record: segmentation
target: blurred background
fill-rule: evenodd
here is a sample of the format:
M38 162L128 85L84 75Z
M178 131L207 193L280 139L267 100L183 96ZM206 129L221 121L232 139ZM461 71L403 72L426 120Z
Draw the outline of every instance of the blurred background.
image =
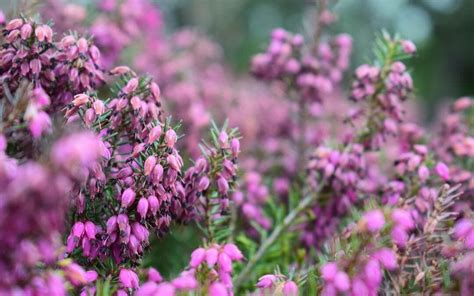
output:
M451 100L460 96L474 94L474 55L472 50L474 46L474 0L331 0L331 5L339 20L329 28L336 32L346 32L354 37L353 67L368 60L375 32L386 29L391 33L398 33L404 38L413 40L418 48L418 57L411 62L415 84L425 116L424 120L429 121L434 117L435 111L444 100ZM157 0L164 12L165 21L169 28L185 26L196 26L208 34L223 47L226 58L237 71L243 72L247 71L251 56L265 48L270 32L274 27L283 27L288 30L301 33L310 32L315 8L314 1L310 0Z
M385 29L392 33L398 33L404 38L413 40L418 48L418 57L410 63L412 70L416 88L425 116L422 121L430 121L442 102L461 96L474 94L474 55L471 51L474 47L474 0L330 0L330 5L339 18L329 29L335 32L346 32L353 36L354 44L352 67L371 59L369 55L375 32ZM305 34L312 31L315 8L314 0L154 0L162 11L167 30L172 31L177 28L187 26L194 26L208 35L223 47L226 60L237 72L244 73L248 70L250 58L256 53L263 50L267 44L270 31L276 27L282 27L288 30ZM0 8L6 11L29 0L0 0ZM76 3L87 4L91 0L68 0Z

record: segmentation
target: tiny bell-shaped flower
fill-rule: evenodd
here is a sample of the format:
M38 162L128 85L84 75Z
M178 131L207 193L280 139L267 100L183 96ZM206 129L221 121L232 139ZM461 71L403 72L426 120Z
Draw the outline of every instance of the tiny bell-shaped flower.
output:
M195 268L197 268L204 260L206 256L206 250L203 248L199 248L195 250L194 250L191 255L190 264L189 262L190 267Z
M104 114L105 110L105 106L102 100L96 100L93 104L93 108L96 114L97 115L101 116L100 115Z
M213 282L209 287L209 296L227 296L230 294L225 286L225 285L219 282Z
M127 188L122 194L121 199L121 207L123 208L127 208L134 202L136 194L135 193L131 188Z
M139 82L138 78L131 78L126 85L122 90L125 94L129 94L135 91L137 88L139 84Z
M148 211L149 204L147 199L142 197L139 201L137 207L137 211L141 218L142 219L146 218L146 215Z
M138 288L139 284L138 277L136 273L134 271L126 269L121 269L119 275L119 280L123 287L128 288Z
M218 257L218 250L214 248L210 248L206 250L206 261L207 265L211 268L212 267L217 263Z
M226 194L227 193L229 189L229 185L226 179L221 176L222 177L219 177L217 181L217 185L219 193L224 194Z
M148 280L151 281L158 283L162 282L163 280L162 276L161 275L155 268L151 267L148 271Z
M152 82L150 86L150 90L154 98L158 103L160 99L160 97L161 92L159 86L154 82Z
M232 244L233 243L229 243L224 245L223 250L232 260L238 260L236 261L243 259L243 255L236 245Z
M363 223L365 227L366 227L368 231L374 233L379 231L384 227L385 223L383 212L379 210L371 210L364 214L362 218Z
M218 264L220 268L221 271L229 273L232 272L232 263L231 259L225 252L221 252L218 257Z
M148 142L146 143L150 144L154 143L160 136L162 132L161 126L157 125L158 126L153 127L150 132L148 136Z
M89 100L89 96L85 94L79 94L75 96L73 102L72 100L72 104L76 107L82 106L82 105L86 104Z
M240 142L237 138L233 138L231 141L231 149L232 155L235 159L237 157L240 152Z
M298 287L295 282L291 281L286 281L283 286L283 287L282 291L284 296L298 296Z
M177 136L174 130L172 129L170 129L166 132L165 137L165 142L168 148L173 148L175 144L177 141Z
M29 38L30 37L33 30L31 25L27 23L28 24L24 24L21 28L21 35L20 33L21 39L25 40Z
M412 41L408 40L402 40L401 43L402 48L405 53L410 54L415 54L416 52L416 47L414 43Z
M224 149L228 148L229 143L228 142L228 134L224 131L220 132L220 133L218 137L218 140L220 147Z
M154 168L157 162L157 161L156 157L152 155L147 158L144 164L144 175L146 176L150 175Z
M445 181L448 181L450 178L450 174L448 166L444 163L439 161L435 167L435 171L438 175L439 177Z
M202 191L201 192L206 190L209 186L210 182L208 177L204 176L200 179L200 180L198 184L198 191Z
M83 222L78 221L78 222L75 223L72 228L72 232L73 236L78 237L76 238L81 238L84 232L85 226Z
M148 196L147 201L148 199L149 208L152 214L155 216L160 206L159 200L158 200L156 196L152 195L150 196Z
M88 238L91 239L91 240L96 238L96 226L90 221L86 221L84 225L85 225L85 232Z

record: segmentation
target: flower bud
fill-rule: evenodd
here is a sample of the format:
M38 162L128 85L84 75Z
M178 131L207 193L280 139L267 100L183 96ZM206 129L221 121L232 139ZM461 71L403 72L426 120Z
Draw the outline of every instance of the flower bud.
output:
M232 244L233 243L229 243L224 245L223 250L232 260L239 260L243 259L243 255L236 245Z
M221 148L225 149L228 148L228 134L224 131L223 131L219 134L218 139L218 141Z
M127 188L122 194L121 199L121 207L123 208L127 208L134 202L136 194L135 193L131 188Z
M181 166L180 165L177 159L174 155L170 154L167 158L167 162L170 167L176 171L180 171Z
M168 148L173 148L175 144L177 141L177 136L174 130L172 129L170 129L166 132L165 137L165 142Z
M205 191L209 186L210 182L208 177L204 176L200 179L200 180L197 187L198 189L198 191Z
M435 171L442 180L447 181L450 179L450 174L448 166L444 163L439 161L435 167Z
M105 110L105 106L103 102L104 101L99 100L95 100L95 102L93 104L93 108L95 111L96 115L100 115L104 114Z
M162 276L161 275L155 268L151 267L148 271L148 280L151 281L158 283L162 282L163 280Z
M237 138L233 138L231 142L231 149L232 155L235 159L237 157L240 152L240 142Z
M135 91L137 88L139 84L139 82L138 78L131 78L126 85L122 90L125 94L129 94Z
M379 231L384 227L385 223L384 215L383 215L382 211L378 210L373 210L369 211L363 215L362 220L365 225L364 225L367 229L370 232L374 233Z
M142 219L146 218L147 210L148 212L148 207L149 205L148 200L142 197L139 201L137 207L137 211L140 216Z
M195 250L194 250L191 255L191 259L189 265L193 268L197 268L204 260L206 256L206 250L203 248L199 248Z
M224 194L226 194L227 193L229 189L229 185L226 179L222 177L219 177L217 181L217 185L219 193Z
M75 223L72 228L72 233L75 237L80 238L81 238L84 232L84 227L85 229L84 223L83 223L79 221Z
M25 40L29 38L30 37L33 30L31 25L27 23L28 24L24 24L21 29L21 35L20 33L21 39Z
M350 281L349 277L345 272L339 271L336 275L334 279L334 284L337 289L342 292L348 291L350 287Z
M43 42L44 41L46 37L46 33L43 27L44 26L37 26L35 30L35 34L37 39L39 42Z
M149 156L145 161L144 166L144 175L146 176L150 175L154 168L157 162L157 161L156 157L152 155L153 156Z
M81 106L89 102L89 96L85 94L79 94L75 96L73 101L72 102L75 107Z
M121 269L119 275L119 280L123 287L128 288L138 288L139 284L138 277L136 273L131 270L123 269Z
M19 18L11 20L6 26L5 29L8 31L20 28L23 24L23 20Z
M150 144L154 143L160 136L162 132L161 126L157 125L158 126L153 127L150 132L148 136L148 142L146 143Z
M228 296L230 295L225 285L219 282L213 282L209 287L209 296Z
M86 39L84 38L79 38L79 39L76 44L80 53L86 53L88 50L88 43Z
M86 221L85 224L85 232L88 238L91 239L91 240L96 238L96 226L90 221Z
M159 86L154 82L152 82L150 86L150 90L154 98L158 103L160 99L160 97L161 92Z
M153 215L157 215L156 214L160 206L159 200L158 200L156 196L155 196L152 195L147 198L150 210Z
M206 258L206 261L209 268L211 268L217 263L218 257L218 253L217 249L213 248L208 248L210 249L207 249L205 254Z
M291 281L286 281L283 286L283 287L282 291L284 296L298 296L298 287L295 282Z
M116 216L112 216L107 220L106 227L106 231L109 235L114 232L117 228L117 218Z
M405 53L410 54L415 54L416 52L416 48L415 44L411 41L407 40L402 40L401 43L402 48Z
M225 252L221 252L218 257L218 264L220 268L223 272L228 272L228 273L232 272L232 262L230 258Z

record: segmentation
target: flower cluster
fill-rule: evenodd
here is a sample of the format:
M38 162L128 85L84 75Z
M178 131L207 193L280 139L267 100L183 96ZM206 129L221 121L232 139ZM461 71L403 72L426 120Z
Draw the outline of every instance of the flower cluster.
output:
M392 271L398 268L397 257L396 253L387 246L380 245L381 240L376 238L384 235L387 225L384 212L379 209L375 209L366 212L359 221L358 225L353 229L349 230L349 234L343 239L352 240L359 240L359 246L357 250L353 250L352 254L343 249L336 254L337 258L337 262L328 262L322 265L320 269L320 273L324 284L321 295L336 295L344 293L350 295L369 295L376 294L382 282L384 270ZM391 219L394 224L392 231L392 236L395 240L398 235L393 236L397 228L413 226L413 222L409 216L404 215L402 209L394 209L391 215ZM349 244L341 242L343 246L349 246ZM400 243L395 241L396 244Z
M162 121L161 116L159 86L145 78L132 77L126 78L116 97L105 102L97 98L83 94L77 95L66 112L70 124L81 118L86 127L93 128L105 140L104 148L107 152L106 158L92 170L92 176L87 185L75 190L79 218L72 228L68 240L68 251L72 252L76 247L81 246L83 255L91 259L111 256L119 263L125 258L137 259L149 242L149 235L151 231L163 236L169 228L172 220L187 221L194 215L194 210L188 206L180 174L183 161L175 147L178 137L168 121ZM104 220L95 221L97 216L108 217ZM96 207L105 202L109 203L107 207Z
M267 274L260 277L256 285L262 295L274 294L279 293L276 291L281 291L280 293L285 296L297 296L299 291L298 286L294 281L288 279L284 276L279 274L273 275L275 274Z
M304 51L304 40L302 36L298 34L294 35L280 28L273 30L271 37L271 41L265 53L256 55L252 61L252 71L257 77L268 80L289 80L288 85L295 87L300 93L301 98L309 101L321 102L324 96L329 94L334 90L336 85L342 80L342 73L349 67L349 59L352 48L352 40L349 35L342 34L335 37L327 43L318 44L314 54L310 49L308 53Z
M363 114L367 117L365 129L360 136L364 141L365 145L371 147L379 147L387 135L397 134L398 130L398 123L402 121L404 112L402 104L409 96L413 88L413 81L404 64L397 60L413 54L413 52L406 52L402 45L403 41L384 35L380 51L385 52L384 61L380 61L381 57L376 65L371 65L365 64L358 67L355 72L355 80L352 85L352 91L351 98L357 102L364 102L364 106L358 107L357 111L353 111L350 117L352 121Z
M307 246L321 246L327 237L331 235L338 226L340 218L347 214L360 197L360 192L370 192L376 184L372 184L368 169L369 164L364 155L363 146L355 144L342 151L323 146L318 147L313 154L308 164L308 182L313 189L321 192L321 198L313 209L315 219L312 223L308 223L307 228L303 236L303 240Z
M63 279L54 272L61 255L61 234L64 229L64 223L69 202L68 198L69 192L76 183L84 181L84 171L76 168L86 169L91 167L100 157L100 142L94 135L87 133L69 135L60 139L53 146L47 163L42 163L31 161L21 164L6 154L6 139L1 136L0 167L1 198L0 207L0 229L2 254L0 258L0 294L9 294L16 289L25 293L44 293L64 290ZM75 141L81 141L89 146L87 150L80 149Z

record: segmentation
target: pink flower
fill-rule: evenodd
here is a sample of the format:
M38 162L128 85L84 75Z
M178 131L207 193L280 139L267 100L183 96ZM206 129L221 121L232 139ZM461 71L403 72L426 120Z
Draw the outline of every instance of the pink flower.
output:
M28 125L29 129L31 133L34 138L39 138L43 133L48 132L51 130L51 120L48 114L44 112L38 112L30 121Z
M228 296L229 294L227 289L224 284L217 282L215 282L211 284L209 288L209 296Z
M408 211L400 209L394 209L391 216L396 225L405 229L409 230L414 228L415 224L411 215Z
M387 248L383 248L379 250L374 254L375 259L376 257L384 267L389 270L393 270L397 268L398 267L397 260L396 256L393 250Z
M229 243L224 245L223 250L232 260L241 260L243 257L243 255L236 245L232 244L233 243Z
M321 268L321 277L326 281L333 281L338 271L338 269L337 264L332 262L327 262L329 263L325 263Z
M334 280L334 284L337 289L342 292L345 292L349 290L350 288L350 281L349 276L344 272L340 271L336 273Z
M199 248L195 250L194 250L191 255L190 265L192 268L196 268L203 262L206 257L206 250L203 248Z
M157 163L157 161L156 157L152 155L153 156L149 156L145 161L144 166L144 175L146 176L150 175L154 168Z
M138 288L139 284L138 276L137 275L134 271L127 269L122 269L120 270L119 277L120 282L124 288Z
M363 217L362 218L366 224L367 228L370 232L377 232L383 228L385 224L385 221L384 216L382 211L378 210L372 210L366 213L365 213Z
M149 204L147 199L142 197L139 201L137 207L137 211L140 216L142 219L146 218L146 216L148 209Z
M165 134L165 141L166 145L170 148L173 148L175 144L177 141L177 137L176 133L173 129L169 129Z
M214 248L210 248L208 249L207 249L205 254L206 258L207 265L210 267L212 267L217 263L218 257L218 250Z
M228 273L232 272L232 263L231 259L225 252L221 252L218 257L218 264L221 270Z
M283 295L288 296L298 296L298 287L295 282L291 281L286 281L283 286L282 293L283 291Z
M448 166L444 163L439 161L435 167L435 171L438 175L439 177L445 181L448 181L450 178L450 174Z
M134 202L136 194L135 193L131 188L127 188L122 194L121 201L121 207L124 208L128 208Z
M401 43L402 48L404 52L408 54L412 54L416 53L416 48L415 44L411 41L407 40L402 40Z
M277 278L276 276L271 274L267 274L259 278L257 285L258 288L263 289L269 288L273 287L274 282L278 279Z
M163 279L161 275L155 268L151 267L148 271L148 280L151 281L158 283L162 282Z

